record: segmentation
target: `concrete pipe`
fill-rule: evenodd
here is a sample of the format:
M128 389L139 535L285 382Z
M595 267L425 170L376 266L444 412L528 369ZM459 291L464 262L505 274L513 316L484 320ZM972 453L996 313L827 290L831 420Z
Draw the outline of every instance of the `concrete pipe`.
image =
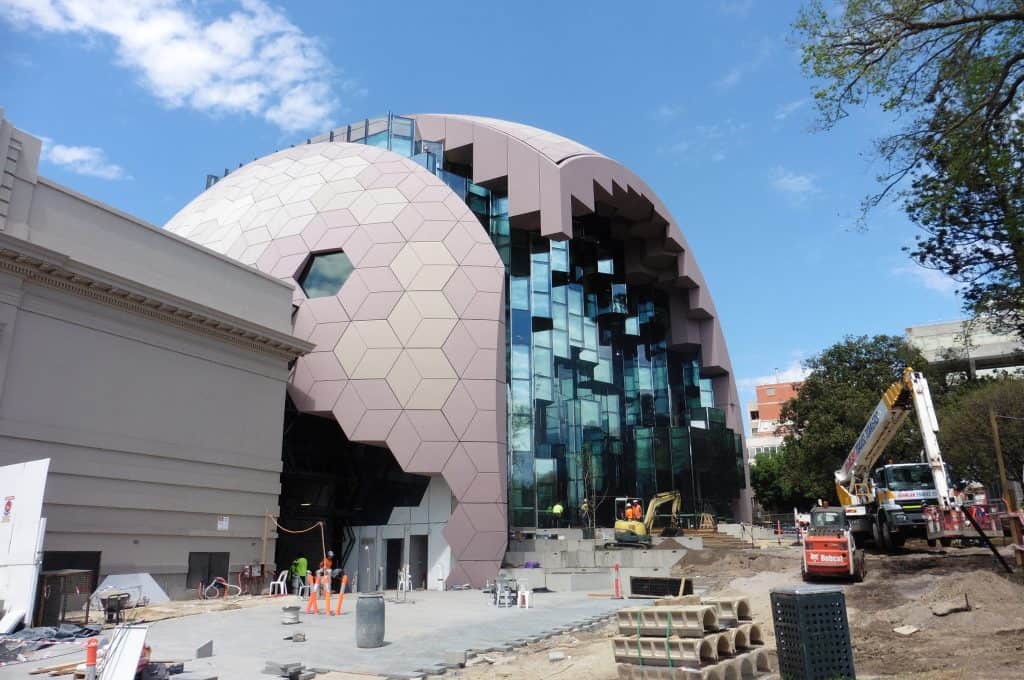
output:
M719 674L719 678L722 680L743 680L739 669L734 664L734 660L729 660L720 663L713 667Z
M744 631L746 638L747 647L750 648L763 646L765 643L762 625L754 623L747 623L738 627Z
M733 645L734 650L741 651L749 648L748 635L748 629L746 625L743 625L731 630Z
M771 667L770 658L767 650L763 649L759 649L748 652L747 656L752 659L757 673L766 673L771 672Z
M755 662L747 655L743 655L731 661L731 665L738 670L741 680L754 680L757 674L755 668Z
M681 640L682 646L685 652L684 663L695 666L702 666L708 664L714 664L718 662L719 656L717 648L705 638L703 639L689 639Z
M748 598L744 597L713 597L709 598L703 598L702 602L706 604L710 604L717 607L720 621L723 625L730 626L735 626L743 622L749 622L751 619L751 611Z
M732 656L735 652L730 633L728 631L717 634L715 637L716 653L719 658L722 658Z

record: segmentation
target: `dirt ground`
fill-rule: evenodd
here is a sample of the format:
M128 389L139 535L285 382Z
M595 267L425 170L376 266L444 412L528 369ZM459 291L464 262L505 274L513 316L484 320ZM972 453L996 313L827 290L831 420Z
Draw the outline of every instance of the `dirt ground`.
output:
M842 585L845 591L858 678L884 677L911 680L1008 680L1022 677L1021 665L1024 660L1024 583L1019 577L1005 578L989 552L981 549L933 549L911 543L898 556L868 555L868 576L863 584ZM689 552L676 568L714 592L745 594L750 598L753 618L764 627L769 649L775 650L769 595L770 588L799 584L799 547L771 546L756 550L710 550ZM586 678L590 680L612 680L617 677L610 641L615 632L611 625L600 631L559 636L506 654L490 654L475 660L471 666L447 676L476 680L503 678L510 680L540 680L550 678ZM963 604L965 593L971 610L939 617L931 609L945 603ZM892 629L906 624L920 629L908 637L897 635ZM549 651L564 651L564 661L549 661Z

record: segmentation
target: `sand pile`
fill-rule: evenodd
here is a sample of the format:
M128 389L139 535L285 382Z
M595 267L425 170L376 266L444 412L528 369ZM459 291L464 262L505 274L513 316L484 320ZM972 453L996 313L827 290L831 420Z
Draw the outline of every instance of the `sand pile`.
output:
M1024 627L1024 587L1015 584L991 571L974 570L945 577L936 587L910 602L876 613L876 618L892 626L911 625L923 630L933 630L939 632L954 632L967 626L977 630L986 630L993 633L1005 630L1018 630ZM945 616L936 616L932 610L946 603L965 605L965 595L971 611L951 613Z
M799 575L799 553L780 554L774 551L746 549L712 549L706 548L702 550L691 550L673 565L670 573L674 575L699 576L706 576L721 580L730 578L751 576L761 572L790 572Z

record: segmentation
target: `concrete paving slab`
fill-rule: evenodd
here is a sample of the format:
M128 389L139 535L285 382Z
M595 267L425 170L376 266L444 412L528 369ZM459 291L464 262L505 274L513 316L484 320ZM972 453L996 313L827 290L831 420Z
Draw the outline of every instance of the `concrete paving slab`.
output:
M434 668L445 662L445 650L477 650L506 647L518 639L537 638L554 629L569 629L590 618L604 618L623 606L637 606L638 602L589 597L584 593L536 593L532 609L498 608L492 605L488 596L478 591L417 591L404 604L385 603L385 646L374 649L356 648L354 603L339 617L301 614L301 629L308 639L300 645L283 638L294 630L280 622L281 599L267 600L267 604L236 610L205 613L151 623L146 641L155 657L187 660L187 671L214 674L221 680L249 680L260 677L267 662L299 662L305 666L386 676L419 676L418 669ZM0 680L25 677L26 671L47 663L0 668ZM193 659L198 646L213 639L216 654L206 659Z

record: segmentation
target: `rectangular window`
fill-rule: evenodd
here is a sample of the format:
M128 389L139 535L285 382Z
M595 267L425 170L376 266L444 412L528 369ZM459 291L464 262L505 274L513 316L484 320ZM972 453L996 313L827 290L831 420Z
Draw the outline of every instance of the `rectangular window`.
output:
M766 390L766 395L769 396L775 396L776 392L776 391L775 387L767 387Z

